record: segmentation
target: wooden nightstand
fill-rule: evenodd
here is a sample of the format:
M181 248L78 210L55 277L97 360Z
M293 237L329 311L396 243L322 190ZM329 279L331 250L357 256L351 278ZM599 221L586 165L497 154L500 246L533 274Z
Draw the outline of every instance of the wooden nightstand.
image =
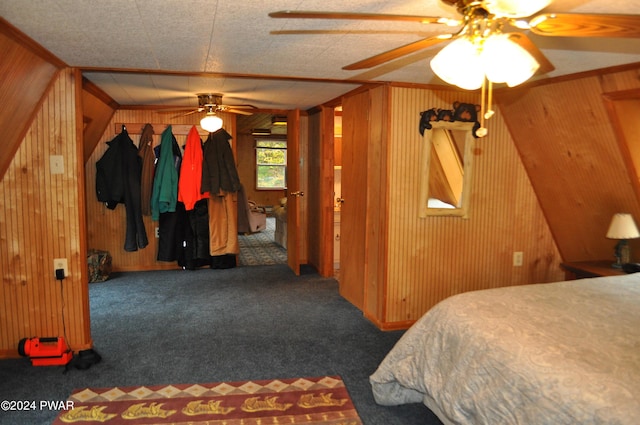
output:
M561 263L561 267L565 272L565 279L570 280L586 278L609 276L623 275L627 274L623 270L614 268L612 267L613 261L586 261L584 262L575 262Z

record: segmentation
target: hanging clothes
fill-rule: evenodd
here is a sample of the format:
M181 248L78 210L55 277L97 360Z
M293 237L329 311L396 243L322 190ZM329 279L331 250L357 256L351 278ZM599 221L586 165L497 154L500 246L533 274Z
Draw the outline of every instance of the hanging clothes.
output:
M202 181L201 192L209 192L208 205L209 220L210 252L212 257L211 268L227 268L235 266L235 257L239 252L239 247L237 231L237 194L241 186L229 140L233 137L223 129L210 133L204 145Z
M151 201L155 168L155 155L153 147L153 139L154 131L151 124L146 124L143 128L138 147L138 155L141 159L142 164L141 179L141 206L142 214L146 216L151 216Z
M217 195L211 196L208 200L209 224L209 235L210 253L212 256L229 254L239 254L239 244L237 230L237 193L221 192Z
M208 138L204 145L203 160L204 158L203 167L201 193L209 192L211 194L216 194L221 191L232 192L236 192L240 190L240 181L237 170L233 153L229 141L233 138L225 129L220 129L215 132L209 134Z
M184 251L184 264L179 264L190 271L210 263L208 203L209 192L201 193L203 158L203 144L196 127L194 125L187 135L179 178L178 187L178 203L183 202L188 219L188 226L185 230Z
M185 231L184 252L184 264L179 264L186 269L191 270L204 266L209 265L211 260L210 249L209 219L208 208L208 199L202 199L196 202L193 209L186 212L188 219L188 224Z
M178 178L181 168L182 154L179 146L172 132L171 125L162 133L160 145L154 149L158 158L154 180L152 199L152 218L158 221L158 247L157 260L170 262L177 261L180 265L184 265L184 247L185 233L188 226L188 220L184 204L177 201L178 193Z
M123 124L121 133L108 143L109 147L102 157L96 164L96 189L98 200L106 203L107 208L115 209L118 203L124 203L126 211L126 228L124 250L130 252L135 251L148 245L148 240L142 216L141 205L141 163L137 149Z
M160 153L155 172L151 202L152 219L155 221L159 220L160 213L167 212L175 212L177 200L178 178L178 170L176 169L174 155L173 156L174 149L173 144L175 139L172 132L172 127L170 124L163 132L161 136L161 143L159 147Z
M187 137L179 176L178 189L178 201L183 202L187 211L194 209L196 202L209 197L209 192L201 192L203 163L203 145L195 125L190 130Z

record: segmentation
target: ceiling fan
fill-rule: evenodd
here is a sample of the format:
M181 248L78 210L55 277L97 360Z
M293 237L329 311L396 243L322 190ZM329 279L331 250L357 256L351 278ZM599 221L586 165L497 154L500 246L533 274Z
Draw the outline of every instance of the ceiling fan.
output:
M366 13L301 11L288 10L270 13L271 18L368 20L378 21L417 22L427 24L444 25L452 29L375 55L345 66L344 70L358 70L372 68L431 47L443 42L450 42L431 59L431 69L445 82L469 90L482 89L479 137L488 134L483 122L492 116L492 84L505 83L511 87L526 81L536 73L547 73L556 69L525 33L528 31L539 36L640 38L640 15L565 13L538 13L552 2L551 0L440 0L443 4L455 8L460 18Z
M223 112L246 115L253 115L252 109L257 109L251 105L226 105L222 103L222 99L223 95L219 93L201 93L197 95L199 107L179 116L184 116L206 111L206 115L200 120L200 126L204 129L210 132L214 132L223 127L223 121L216 113ZM170 112L183 111L191 108L180 108L178 109L169 109L158 112L165 113Z
M251 105L226 105L222 103L223 94L217 93L202 93L197 94L198 100L198 106L196 109L186 108L168 109L160 112L173 112L193 109L181 116L189 115L200 112L207 112L207 114L212 114L218 112L225 112L246 115L253 115L252 109L256 109L256 107Z
M519 45L531 55L540 65L539 72L543 73L551 71L555 68L522 30L526 30L541 36L592 37L617 37L636 38L640 37L640 15L619 15L572 13L537 13L550 4L552 0L519 1L515 0L440 0L446 5L454 7L461 16L457 19L441 17L365 13L298 11L289 10L274 12L268 15L273 18L368 20L418 22L428 24L436 24L460 28L454 32L446 32L410 43L345 66L344 70L357 70L371 68L430 47L445 41L466 37L482 41L493 35L504 34L513 42ZM510 29L515 32L506 31Z

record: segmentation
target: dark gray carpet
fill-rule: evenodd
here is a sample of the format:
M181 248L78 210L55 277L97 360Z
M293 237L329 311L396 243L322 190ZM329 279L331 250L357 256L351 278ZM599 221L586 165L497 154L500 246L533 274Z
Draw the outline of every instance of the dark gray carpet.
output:
M63 375L63 367L33 367L27 358L0 360L0 400L65 400L74 388L194 383L334 375L340 375L345 382L363 422L368 425L417 424L441 424L424 405L416 404L389 408L375 405L367 379L400 336L402 332L382 332L365 319L360 311L338 295L338 284L334 279L322 278L310 271L296 277L284 264L218 270L136 272L114 275L107 282L90 284L91 322L94 347L102 356L102 362L86 370L74 369ZM0 424L50 424L58 412L37 410L29 412L0 412Z

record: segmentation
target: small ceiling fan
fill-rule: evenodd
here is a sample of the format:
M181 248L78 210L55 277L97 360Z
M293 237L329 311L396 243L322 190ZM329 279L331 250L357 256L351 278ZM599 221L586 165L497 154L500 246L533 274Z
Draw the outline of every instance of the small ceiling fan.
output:
M251 115L253 114L252 110L257 108L251 105L225 105L222 101L223 95L219 93L202 93L197 94L198 100L198 107L180 116L190 115L195 113L204 112L208 114L214 114L217 112L225 112L246 115ZM192 108L179 108L175 109L169 109L159 112L174 112L188 110Z
M446 32L410 43L345 66L344 70L357 70L371 68L444 42L462 37L471 37L475 39L485 39L491 35L504 34L513 42L525 49L540 65L538 72L544 73L554 70L553 66L543 54L525 34L523 30L543 36L586 37L615 37L640 38L640 15L587 14L581 13L537 13L549 5L552 0L440 0L446 5L454 7L461 16L457 19L441 17L404 15L337 12L296 11L290 10L274 12L268 15L273 18L314 19L338 19L419 22L427 24L436 24L460 28L454 32Z
M200 121L200 126L205 130L211 133L223 127L223 120L216 114L219 112L227 112L236 114L249 115L253 115L252 109L258 109L251 105L226 105L222 103L222 99L223 95L219 93L201 93L197 95L199 107L179 116L185 116L201 112L206 112L205 116ZM158 112L165 113L183 111L191 108L179 108L177 109L168 109Z

